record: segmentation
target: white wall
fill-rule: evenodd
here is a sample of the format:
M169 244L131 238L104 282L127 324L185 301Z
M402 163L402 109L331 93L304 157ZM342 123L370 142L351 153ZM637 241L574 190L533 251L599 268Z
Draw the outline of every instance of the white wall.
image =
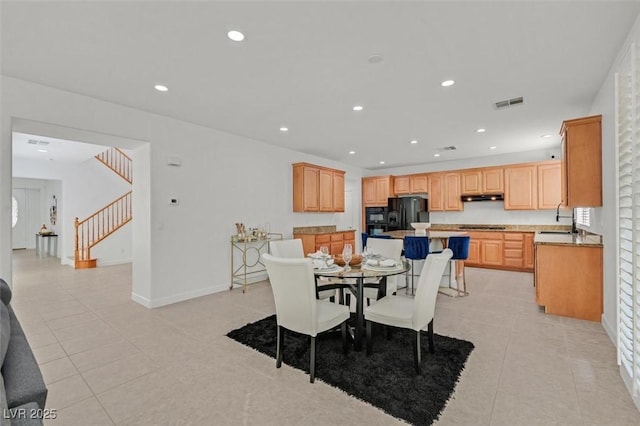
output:
M272 232L281 232L290 237L294 226L339 224L340 214L292 213L292 163L302 161L345 170L347 189L358 195L354 203L360 204L360 169L313 156L271 146L260 142L168 118L4 76L0 81L2 130L0 144L0 168L2 203L0 216L0 275L9 277L11 273L9 236L10 232L10 204L4 201L11 188L5 188L4 181L11 178L11 124L28 122L53 124L61 131L78 129L100 135L111 135L141 142L137 147L124 147L134 150L134 217L132 235L134 258L133 287L134 299L148 306L157 306L229 288L229 238L235 231L234 222L242 222L249 226L261 226L268 222ZM182 159L182 167L173 167L166 164L168 156ZM169 197L180 198L180 206L168 206ZM62 134L51 135L57 137L95 143Z

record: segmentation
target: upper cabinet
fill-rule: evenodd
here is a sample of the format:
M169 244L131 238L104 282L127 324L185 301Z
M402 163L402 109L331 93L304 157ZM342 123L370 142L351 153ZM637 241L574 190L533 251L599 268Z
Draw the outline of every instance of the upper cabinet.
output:
M537 166L534 164L525 164L521 165L504 167L504 185L505 189L504 198L504 210L533 210L537 209Z
M537 190L538 194L537 201L537 205L538 209L556 209L562 201L561 188L561 165L560 161L552 161L538 164L537 173Z
M499 167L494 167L488 168L463 170L461 173L461 195L467 195L491 194L504 193L503 179L503 168Z
M362 189L363 205L366 207L386 207L388 204L388 198L393 196L394 184L394 180L392 176L379 176L377 177L368 177L362 178Z
M429 199L428 208L430 212L437 211L463 211L463 205L461 199L461 175L457 172L443 172L441 173L431 173L428 177L428 187Z
M394 176L394 194L398 195L405 194L427 193L428 189L428 176L425 172L425 174L421 174L398 176Z
M567 207L595 207L602 206L602 171L601 148L601 115L563 121L560 133L562 137L562 166L561 170L562 184L562 199Z
M344 212L344 171L327 168L306 163L295 163L293 166L293 212Z

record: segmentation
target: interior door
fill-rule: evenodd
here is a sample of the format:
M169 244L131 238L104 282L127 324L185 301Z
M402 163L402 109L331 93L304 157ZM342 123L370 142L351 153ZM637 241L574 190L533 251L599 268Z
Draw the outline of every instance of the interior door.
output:
M26 189L12 189L12 245L13 249L27 249L27 230Z

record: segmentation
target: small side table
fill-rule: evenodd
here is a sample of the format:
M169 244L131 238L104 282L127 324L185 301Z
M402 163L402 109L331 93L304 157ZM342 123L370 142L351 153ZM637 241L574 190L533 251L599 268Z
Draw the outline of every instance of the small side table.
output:
M57 257L58 238L58 234L44 234L36 233L35 236L36 255L40 257L45 257L45 240L46 242L46 255L51 256ZM52 239L53 241L53 253L52 250Z

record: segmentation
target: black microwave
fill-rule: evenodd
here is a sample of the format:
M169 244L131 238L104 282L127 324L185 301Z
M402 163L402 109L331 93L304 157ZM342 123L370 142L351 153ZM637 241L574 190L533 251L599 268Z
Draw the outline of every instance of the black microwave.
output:
M388 211L386 207L366 207L365 212L366 224L386 224L387 222Z

